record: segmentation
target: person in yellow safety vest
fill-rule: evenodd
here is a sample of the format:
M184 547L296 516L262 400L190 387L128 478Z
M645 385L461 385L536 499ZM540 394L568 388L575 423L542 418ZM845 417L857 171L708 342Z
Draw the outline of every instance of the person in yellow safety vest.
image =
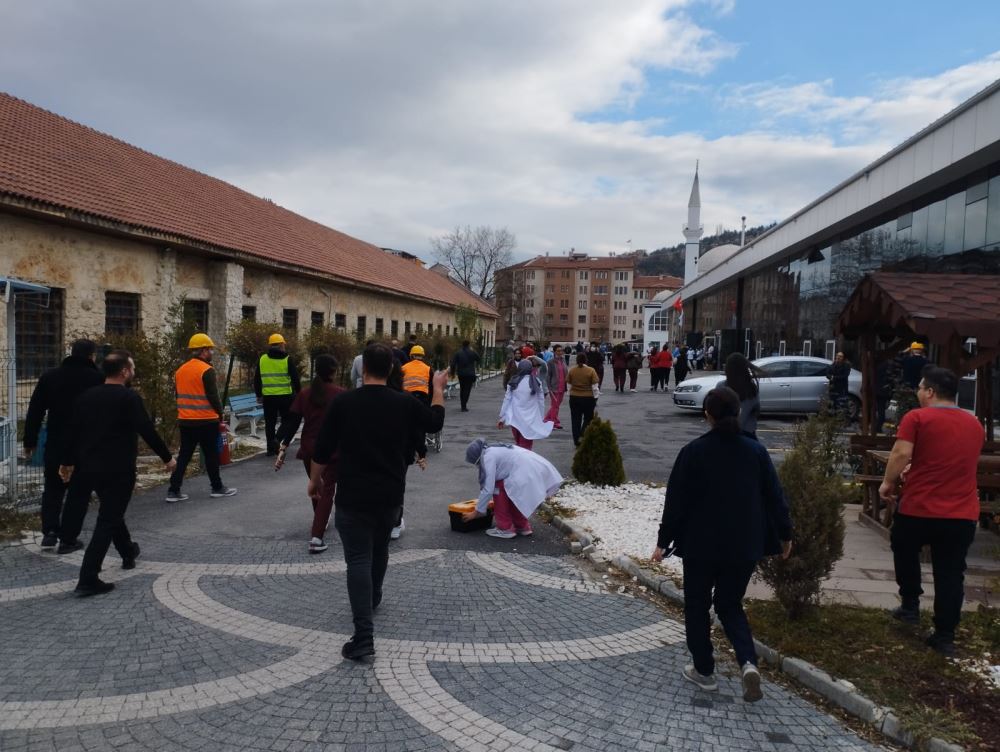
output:
M403 391L409 393L425 405L430 406L433 392L432 381L433 372L429 365L423 361L425 354L424 348L420 345L412 344L409 351L409 359L401 368ZM417 457L416 463L422 470L426 468L426 457L427 453L426 434L423 430L415 429L413 440L413 449ZM401 512L398 524L391 530L391 539L398 539L405 529L405 524Z
M171 476L166 501L172 503L188 500L189 496L181 491L184 475L196 447L200 446L205 458L206 470L211 483L211 496L215 498L231 496L236 493L236 488L228 488L223 484L219 469L219 427L223 411L218 389L215 371L210 364L213 356L214 342L205 333L196 333L189 340L190 359L175 372L175 389L177 405L177 416L181 442L177 458L177 464Z
M297 368L288 356L285 338L279 333L272 333L268 339L269 351L260 357L258 367L255 374L255 393L262 403L264 413L267 456L277 455L278 447L276 433L279 415L282 425L288 418L291 405L295 395L300 389L300 378Z

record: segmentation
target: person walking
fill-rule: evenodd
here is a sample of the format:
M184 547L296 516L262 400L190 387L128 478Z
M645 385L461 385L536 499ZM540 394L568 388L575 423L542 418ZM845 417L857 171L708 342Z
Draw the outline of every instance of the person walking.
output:
M761 370L748 361L742 353L734 352L727 357L724 368L726 379L718 384L732 389L740 399L740 408L738 421L741 432L755 439L760 411L759 386L759 379L763 375Z
M600 351L596 342L592 342L586 356L586 361L589 366L594 369L597 375L599 387L603 388L603 381L605 370L605 360L604 356Z
M891 508L898 506L892 520L890 540L901 604L892 615L905 623L919 624L919 598L922 594L920 553L923 546L929 545L935 591L933 609L934 632L926 639L927 646L945 655L955 654L955 631L961 618L967 552L974 539L980 506L977 483L978 462L986 437L984 429L975 417L957 406L958 376L948 369L930 365L925 367L917 391L920 407L906 413L899 425L879 493ZM904 480L901 491L896 490L899 480Z
M629 378L629 393L635 393L638 379L638 373L642 364L642 356L640 352L630 350L626 357L626 368Z
M42 424L45 419L46 435L43 453L44 483L41 501L42 549L58 548L58 553L69 553L83 547L77 540L89 502L89 491L85 495L77 484L65 484L59 474L60 454L73 414L74 405L82 393L104 382L104 378L94 363L96 344L87 338L72 342L70 353L58 367L44 372L33 390L25 418L23 445L25 458L29 459L38 448Z
M545 499L556 492L564 479L548 460L529 450L507 444L489 444L479 437L469 444L466 451L466 461L478 468L480 492L475 509L462 515L465 523L487 514L489 502L493 500L494 527L485 531L488 536L504 539L533 535L529 517Z
M481 355L472 349L469 340L464 340L460 349L454 355L451 362L451 372L459 380L460 406L462 412L468 412L468 401L477 378L477 368Z
M346 390L334 383L336 377L337 361L331 354L320 354L315 361L315 374L311 385L297 393L290 408L288 419L282 422L276 438L280 444L274 471L280 470L284 463L286 451L301 423L303 429L296 458L302 461L308 478L310 474L316 439L327 408L334 397ZM326 467L321 493L318 498L311 498L314 513L308 550L310 554L319 554L329 548L323 539L332 513L337 479L337 455L333 454Z
M659 365L659 347L656 345L652 345L648 354L648 360L650 376L651 391L656 392L661 382L662 377Z
M611 353L611 361L615 391L624 393L625 389L627 366L627 347L623 344L618 344L613 349Z
M408 459L412 459L412 435L415 430L432 433L442 430L445 416L443 391L447 383L447 372L441 370L433 375L433 397L429 407L422 402L388 387L386 383L393 361L391 350L380 342L365 348L363 363L364 386L340 395L330 403L317 436L308 493L314 498L322 494L324 473L334 454L339 454L338 484L333 522L341 538L347 570L347 586L354 624L354 635L342 648L342 656L352 660L360 660L375 654L373 612L383 599L383 583L388 561L390 533L400 516L403 503Z
M554 356L548 365L547 380L550 399L550 408L544 417L544 421L551 421L556 429L562 430L562 426L559 417L559 412L567 387L567 377L568 369L564 359L562 346L556 344L553 349Z
M285 338L279 333L273 333L268 338L269 351L260 356L255 377L255 393L262 403L265 421L266 452L269 457L277 453L276 431L279 415L282 422L288 418L288 412L294 396L300 389L300 380L298 370L288 356Z
M502 377L502 387L506 390L510 379L517 373L518 366L523 357L523 348L517 348L513 353L506 363L504 373Z
M213 356L214 342L205 333L196 333L190 338L188 346L190 357L175 373L175 388L177 403L177 420L180 437L180 445L174 471L171 476L166 499L167 503L177 503L190 498L181 491L186 469L197 447L201 448L211 486L211 497L218 498L231 496L237 494L237 489L227 487L223 484L219 469L219 425L222 414L222 406L218 391L215 371L210 364Z
M353 360L349 377L352 388L359 388L362 384L362 353L359 352ZM366 347L373 344L374 340L368 340L365 344ZM395 346L394 348L394 356L395 354Z
M917 340L911 343L906 355L902 358L902 380L905 385L911 389L916 390L922 377L923 369L929 362L925 354L925 345Z
M664 392L669 392L669 382L671 369L673 365L673 358L669 346L665 345L657 354L657 366L659 370L659 382Z
M510 426L516 445L531 450L534 440L547 438L553 429L554 423L544 420L545 408L544 391L541 380L533 372L533 358L527 358L520 361L517 372L509 381L499 413L497 428L502 429L505 425Z
M430 405L432 386L432 371L429 365L424 362L425 352L421 345L414 345L410 350L409 355L410 359L401 369L403 383L402 384L403 391L409 394L425 405ZM427 450L425 433L419 432L415 433L416 444L415 450L418 458L422 460L426 458Z
M690 371L690 365L688 359L688 348L685 346L677 346L678 353L674 360L675 386L680 384L686 379L687 375Z
M852 366L843 352L837 352L834 360L830 367L829 376L830 383L829 388L830 407L842 415L846 416L848 412L848 384Z
M93 490L101 501L94 530L84 555L75 592L82 596L102 594L114 590L115 584L103 581L98 576L111 543L122 557L122 569L134 569L141 549L132 539L124 518L136 481L137 435L141 437L164 462L166 469L173 470L177 464L165 443L157 433L139 395L128 388L135 374L135 364L127 350L114 350L102 360L103 385L93 387L80 396L75 406L71 428L63 444L59 472L64 483L73 480L87 490L87 497Z
M738 420L740 401L734 390L722 386L707 393L703 406L711 430L683 447L674 463L667 486L665 504L652 560L659 562L672 552L683 559L684 603L686 643L694 662L683 669L683 677L705 691L717 691L709 609L713 607L734 649L741 671L744 701L752 702L762 699L761 682L751 630L741 603L757 562L765 556L779 554L786 559L791 553L792 528L788 507L767 449L741 432Z
M567 378L569 385L569 401L571 416L571 429L574 445L578 447L582 436L594 415L599 391L599 379L596 371L587 364L587 356L583 353L578 353L575 367L569 369Z

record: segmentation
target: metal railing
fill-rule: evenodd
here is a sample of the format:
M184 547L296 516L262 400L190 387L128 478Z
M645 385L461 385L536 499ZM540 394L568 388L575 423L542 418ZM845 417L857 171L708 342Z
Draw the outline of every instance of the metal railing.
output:
M23 457L22 444L26 414L31 396L37 383L37 375L59 363L50 356L35 355L30 352L18 353L16 360L9 351L0 350L0 459L0 505L18 507L32 507L40 501L44 481L43 450L41 446L30 458Z

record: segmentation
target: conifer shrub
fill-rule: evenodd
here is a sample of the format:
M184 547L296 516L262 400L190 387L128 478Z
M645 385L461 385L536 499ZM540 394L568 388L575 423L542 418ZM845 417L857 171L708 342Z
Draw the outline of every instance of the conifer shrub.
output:
M838 416L818 414L798 426L791 449L778 469L778 475L789 505L793 528L793 546L791 556L786 560L776 557L767 558L759 564L760 576L773 590L777 599L791 619L799 618L811 607L818 604L821 581L830 575L836 562L842 557L845 526L842 514L844 504L852 501L852 491L838 471L845 458L846 451L838 438L838 430L842 423Z
M583 435L574 457L572 468L573 475L579 481L601 486L621 486L626 479L621 455L616 435L609 421L602 420L595 415Z

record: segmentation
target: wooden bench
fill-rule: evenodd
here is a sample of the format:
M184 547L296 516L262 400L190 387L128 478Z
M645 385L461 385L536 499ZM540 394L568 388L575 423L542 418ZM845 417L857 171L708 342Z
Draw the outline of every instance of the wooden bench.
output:
M264 412L255 395L250 393L247 394L230 396L228 400L231 414L229 425L230 432L235 435L237 427L244 420L249 421L251 436L257 438L257 421L264 417Z

